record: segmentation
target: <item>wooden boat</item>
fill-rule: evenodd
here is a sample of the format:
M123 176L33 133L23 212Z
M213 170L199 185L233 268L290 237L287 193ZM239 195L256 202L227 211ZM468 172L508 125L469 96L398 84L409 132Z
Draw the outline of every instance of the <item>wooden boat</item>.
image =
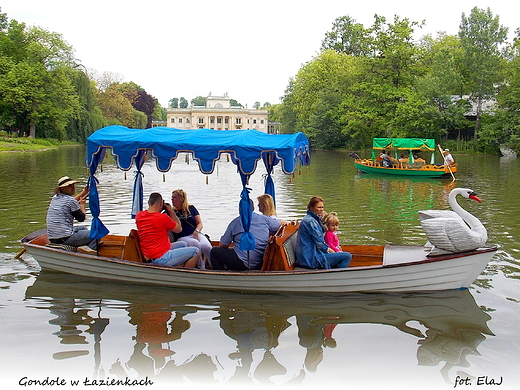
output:
M518 153L513 149L509 147L506 145L502 144L501 146L500 144L500 149L502 156L507 157L517 158Z
M249 203L246 184L260 159L265 163L268 174L265 191L274 195L274 187L270 175L274 166L280 163L283 171L289 174L293 172L298 161L303 165L309 164L310 157L307 139L303 134L283 135L270 135L251 130L226 131L206 130L181 130L166 128L157 128L144 130L128 129L121 126L112 126L99 130L89 137L87 144L87 165L90 170L90 190L89 203L92 216L91 238L99 240L97 255L82 254L63 246L50 245L45 230L30 234L22 239L22 244L44 269L97 278L135 283L213 290L287 292L423 291L467 288L483 270L498 248L481 248L465 252L428 256L429 248L421 246L369 245L347 245L342 248L354 255L350 267L343 269L317 270L298 268L294 258L298 225L297 221L281 228L271 239L265 253L262 271L219 271L159 266L146 263L141 253L137 232L133 229L128 236L111 235L101 221L95 172L107 149L111 150L120 169L129 170L135 161L136 169L133 212L142 208L142 186L140 170L145 153L149 153L156 159L158 170L168 171L172 160L181 152L191 152L203 173L211 173L216 159L223 153L229 153L242 178L243 186L239 210L242 218L251 218L252 209L242 206Z
M374 138L372 155L372 159L362 159L357 156L354 161L355 168L364 173L406 176L439 178L452 175L457 172L457 164L453 164L448 167L445 163L439 164L435 164L435 140L431 139L403 138ZM392 154L389 166L384 166L382 159L377 153L385 150ZM429 163L422 159L416 159L413 155L418 152L426 152L430 154ZM399 161L399 154L404 152L408 153L407 161Z
M295 232L284 233L273 237L266 250L264 268L259 271L220 271L180 268L154 265L144 262L139 252L135 233L128 236L107 235L100 240L98 256L72 252L49 246L46 234L44 230L23 237L22 243L27 250L38 262L42 268L83 276L134 283L215 290L271 292L354 292L425 291L455 289L469 287L485 267L497 249L493 248L483 248L463 253L428 257L428 249L422 246L366 245L342 245L343 250L348 251L354 256L349 269L311 270L296 267L289 245L284 245Z

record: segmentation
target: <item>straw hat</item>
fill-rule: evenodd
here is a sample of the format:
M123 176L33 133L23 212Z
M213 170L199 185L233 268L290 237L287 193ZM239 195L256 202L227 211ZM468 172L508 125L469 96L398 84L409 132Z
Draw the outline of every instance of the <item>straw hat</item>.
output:
M76 181L69 178L71 177L65 176L63 177L61 177L58 181L58 187L66 187L72 184L79 183L79 181Z

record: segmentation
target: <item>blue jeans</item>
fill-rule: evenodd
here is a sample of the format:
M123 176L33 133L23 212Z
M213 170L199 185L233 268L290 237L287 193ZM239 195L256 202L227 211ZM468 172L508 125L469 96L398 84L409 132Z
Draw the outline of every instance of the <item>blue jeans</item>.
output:
M152 264L165 265L174 266L181 265L194 256L199 253L199 249L195 247L187 247L185 242L175 242L172 243L169 251L168 251L161 257L152 261Z
M79 246L88 245L90 248L95 250L97 246L96 240L90 239L90 233L89 229L85 226L80 226L74 227L72 235L68 239L64 241L64 244L79 247Z
M349 252L337 252L333 253L327 253L326 256L328 262L331 268L336 268L334 267L343 268L347 268L351 262L352 256Z

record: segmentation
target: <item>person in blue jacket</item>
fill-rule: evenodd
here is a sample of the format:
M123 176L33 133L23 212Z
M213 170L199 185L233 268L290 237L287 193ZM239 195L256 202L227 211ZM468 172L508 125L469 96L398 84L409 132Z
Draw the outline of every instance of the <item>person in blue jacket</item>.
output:
M296 253L297 260L300 267L312 269L316 269L345 268L349 266L352 256L349 252L334 252L327 244L324 239L324 233L326 229L322 220L324 212L324 199L318 196L314 196L310 200L307 206L307 213L300 223L298 231L298 243Z

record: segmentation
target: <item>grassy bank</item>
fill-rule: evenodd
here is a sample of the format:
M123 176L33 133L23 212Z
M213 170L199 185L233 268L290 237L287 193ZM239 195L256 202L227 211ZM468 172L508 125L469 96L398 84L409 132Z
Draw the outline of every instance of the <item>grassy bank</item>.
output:
M22 137L14 137L0 136L0 152L16 151L20 152L27 151L34 151L55 148L65 144L75 144L70 142L64 143L60 142L56 140L48 139L34 139Z

